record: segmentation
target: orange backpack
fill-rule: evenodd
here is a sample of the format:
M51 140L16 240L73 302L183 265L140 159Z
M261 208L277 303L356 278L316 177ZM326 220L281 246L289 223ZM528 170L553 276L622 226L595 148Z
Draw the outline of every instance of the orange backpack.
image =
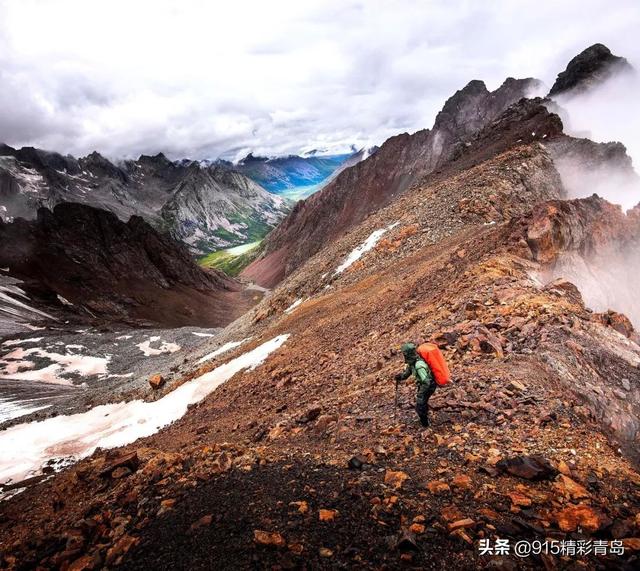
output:
M449 369L443 355L438 346L432 343L424 343L417 347L417 353L427 364L431 370L437 385L443 386L449 383L451 378Z

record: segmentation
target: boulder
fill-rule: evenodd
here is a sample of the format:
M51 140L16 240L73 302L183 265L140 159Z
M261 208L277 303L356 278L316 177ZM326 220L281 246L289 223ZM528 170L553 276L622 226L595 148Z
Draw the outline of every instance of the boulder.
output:
M447 483L440 480L435 480L427 483L426 488L433 494L438 495L450 492L450 487Z
M529 480L543 480L553 478L558 472L547 459L540 455L534 455L530 456L519 456L503 459L496 463L495 468L501 472L505 472L517 477Z
M163 376L159 374L156 374L151 376L148 380L148 382L150 386L153 390L157 390L161 388L165 383L165 380Z
M137 451L133 451L133 452L122 454L114 458L110 458L107 456L105 464L106 464L100 472L100 476L104 477L108 476L117 477L121 477L125 475L122 471L117 472L118 476L113 476L113 473L119 468L126 468L132 472L135 472L138 468L140 464Z

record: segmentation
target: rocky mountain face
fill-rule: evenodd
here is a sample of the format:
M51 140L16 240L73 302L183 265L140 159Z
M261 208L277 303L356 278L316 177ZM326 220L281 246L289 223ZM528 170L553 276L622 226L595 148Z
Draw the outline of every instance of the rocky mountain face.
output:
M16 149L3 145L0 149L0 215L5 221L19 217L33 219L40 206L51 208L62 202L77 202L109 210L125 222L132 215L140 216L159 230L165 230L188 245L196 253L237 245L262 236L282 219L289 207L286 200L270 193L243 175L218 165L207 166L193 161L171 162L164 155L142 156L137 160L115 165L96 152L79 159L31 148Z
M125 224L111 212L75 203L60 203L51 210L40 208L35 220L18 219L9 223L0 222L0 265L5 275L20 281L21 290L47 307L47 313L55 314L63 310L83 317L142 324L191 325L217 326L227 324L249 307L251 302L238 283L219 272L203 270L195 264L186 248L155 230L139 216L133 216Z
M626 59L612 54L610 50L602 44L594 44L579 54L571 60L564 71L559 73L549 93L550 98L562 94L566 95L572 92L574 94L586 91L602 83L617 73L633 71L632 67Z
M509 78L495 92L489 92L482 81L473 81L450 98L436 118L433 129L395 136L386 141L376 153L354 166L345 170L323 189L295 207L274 232L266 239L262 257L246 269L244 274L264 285L273 285L289 274L325 245L365 219L368 214L387 204L421 177L436 170L461 151L471 136L494 119L510 105L539 87L539 81L531 79L517 80Z
M449 99L437 116L432 129L390 138L374 156L342 172L320 192L298 204L275 230L264 241L260 257L245 270L243 275L264 285L272 286L294 271L312 255L362 221L369 215L427 176L435 178L488 156L509 141L538 139L550 148L569 197L585 197L591 192L607 192L613 184L626 193L640 189L640 182L622 143L597 143L564 135L561 118L567 115L554 100L533 98L528 101L522 100L541 90L541 83L535 79L516 80L509 77L497 91L489 93L481 81L473 81ZM607 48L597 44L576 57L560 75L550 94L560 94L570 89L583 90L600 84L618 70L631 69L627 61L611 54ZM531 117L544 118L541 106L548 108L554 117L551 122L546 119L537 127ZM524 116L532 130L525 131Z

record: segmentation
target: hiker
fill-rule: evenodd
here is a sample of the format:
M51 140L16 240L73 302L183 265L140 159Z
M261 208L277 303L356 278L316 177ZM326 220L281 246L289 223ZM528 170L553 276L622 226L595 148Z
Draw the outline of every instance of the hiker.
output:
M402 344L401 348L406 366L404 371L395 375L396 387L398 382L408 379L413 374L415 377L417 390L415 408L421 423L425 427L429 427L428 412L428 401L435 391L437 386L434 376L429 366L422 357L418 354L416 344L409 342Z

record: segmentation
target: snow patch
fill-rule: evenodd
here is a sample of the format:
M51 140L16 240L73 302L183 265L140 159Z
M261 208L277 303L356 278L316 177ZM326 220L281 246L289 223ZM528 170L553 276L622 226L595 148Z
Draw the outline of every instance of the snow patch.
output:
M290 314L299 306L306 300L301 299L297 299L287 308L284 311L285 314Z
M0 371L0 379L6 379L32 381L38 381L48 383L66 385L73 385L72 381L63 375L76 374L83 376L89 376L107 373L107 366L111 358L110 356L98 357L75 354L64 354L49 352L41 348L33 348L26 350L19 347L3 357L4 366ZM17 370L26 367L30 362L22 361L25 357L36 356L53 362L49 365L40 369L31 369L24 371Z
M10 346L19 345L27 343L33 343L41 341L44 337L39 337L35 338L21 339L8 340L3 342L2 345L6 346Z
M0 423L40 410L50 407L52 405L35 405L36 399L25 401L14 401L4 398L0 398Z
M283 334L193 380L182 385L159 400L148 402L138 400L97 406L83 413L49 418L43 421L19 424L0 432L0 483L15 482L39 473L43 465L53 459L65 459L76 461L91 454L98 447L105 449L127 445L141 438L149 436L182 417L186 413L189 406L200 401L241 370L252 370L264 362L268 356L283 345L290 336Z
M400 222L396 222L385 228L374 231L362 244L357 247L350 253L342 264L335 270L334 275L340 274L341 273L348 268L359 259L367 252L373 249L383 235L388 231L396 227Z
M251 338L246 338L240 341L236 341L228 342L212 352L204 356L196 362L197 364L201 364L214 358L234 348L239 346L249 340Z
M156 356L165 353L172 353L178 351L181 347L177 344L165 341L161 341L160 336L154 336L136 346L142 351L145 356ZM151 343L156 343L160 340L160 344L157 348L151 347Z

